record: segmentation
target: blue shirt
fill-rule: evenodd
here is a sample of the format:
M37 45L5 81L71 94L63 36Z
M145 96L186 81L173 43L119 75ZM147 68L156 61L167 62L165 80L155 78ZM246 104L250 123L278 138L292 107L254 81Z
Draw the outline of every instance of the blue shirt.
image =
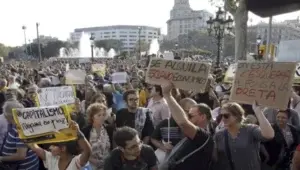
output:
M18 170L38 170L39 168L39 161L37 155L22 142L18 136L18 133L16 127L12 125L9 125L8 131L7 135L6 140L3 147L2 154L4 156L9 156L14 154L17 152L17 148L28 148L28 150L26 154L26 158L24 160L16 162L19 164Z
M115 92L117 93L113 93L114 106L116 110L117 111L123 108L127 108L127 106L124 100L123 99L123 94L119 92Z

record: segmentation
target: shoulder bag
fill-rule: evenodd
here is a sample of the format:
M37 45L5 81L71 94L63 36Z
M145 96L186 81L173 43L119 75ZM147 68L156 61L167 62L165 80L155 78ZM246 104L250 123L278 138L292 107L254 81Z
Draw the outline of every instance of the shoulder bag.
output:
M224 133L225 137L225 150L227 157L228 160L230 165L231 170L235 170L234 162L233 162L230 149L229 145L228 136L228 131L226 130L224 131L225 135Z

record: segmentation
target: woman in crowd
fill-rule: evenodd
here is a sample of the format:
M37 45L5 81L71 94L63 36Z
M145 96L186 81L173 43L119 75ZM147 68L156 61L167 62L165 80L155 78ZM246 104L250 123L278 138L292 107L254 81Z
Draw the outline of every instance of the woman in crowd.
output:
M293 126L287 123L290 117L290 109L286 109L288 110L282 110L278 111L276 116L277 122L272 126L275 132L275 137L270 141L264 143L264 145L267 150L268 154L267 159L268 157L268 161L267 164L272 167L276 167L276 170L287 170L290 168L290 164L292 159L293 153L299 143L299 135L297 129Z
M272 139L274 136L274 131L272 127L265 117L261 110L261 108L256 105L256 103L253 104L253 109L258 120L259 126L251 124L247 125L243 123L244 110L239 104L232 102L234 103L227 103L222 106L220 114L224 123L225 128L221 130L215 134L215 152L216 169L230 170L234 169L239 170L261 170L261 162L259 156L260 147L260 143L263 141Z
M107 108L104 104L98 103L94 103L89 106L87 110L89 125L85 128L83 129L83 133L90 143L92 147L92 152L91 157L89 161L93 168L93 170L103 170L104 160L104 159L109 153L112 148L112 144L113 128L109 126L104 124L104 122L107 116Z
M78 170L87 164L91 154L91 147L90 145L80 130L78 124L73 121L70 122L70 127L75 128L78 134L78 138L77 141L72 141L60 143L53 144L49 147L51 152L45 150L41 148L36 144L30 144L29 146L44 162L45 167L49 170ZM82 152L78 155L76 151L77 145L79 145L79 147Z
M16 100L11 99L11 100L6 101L3 107L3 113L9 124L8 127L7 134L4 140L3 139L4 142L1 149L1 153L0 160L1 164L0 169L5 169L10 170L8 169L29 170L39 170L39 161L37 155L23 143L19 137L18 132L16 128L15 123L13 118L12 109L20 108L24 108L24 106Z

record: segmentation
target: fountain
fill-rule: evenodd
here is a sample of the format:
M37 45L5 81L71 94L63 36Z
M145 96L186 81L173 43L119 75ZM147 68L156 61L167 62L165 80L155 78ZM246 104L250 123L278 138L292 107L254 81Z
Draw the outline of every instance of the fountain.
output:
M114 58L115 55L116 57L116 53L114 49L112 47L109 51L107 56L109 57L107 58Z
M60 48L59 53L59 57L64 58L87 58L91 57L91 52L90 39L90 35L83 32L82 33L79 44L79 48L63 48L65 47ZM93 47L94 53L94 57L97 58L113 58L116 54L115 50L111 48L108 53L104 48Z
M157 55L159 51L160 46L158 40L159 39L152 39L152 41L151 41L149 49L148 54L151 54L149 55L153 54Z

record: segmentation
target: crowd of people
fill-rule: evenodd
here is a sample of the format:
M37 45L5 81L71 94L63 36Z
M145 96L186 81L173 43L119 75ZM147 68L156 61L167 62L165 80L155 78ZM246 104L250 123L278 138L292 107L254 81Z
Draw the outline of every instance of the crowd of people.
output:
M229 101L231 84L222 82L223 68L213 69L204 92L200 93L178 89L170 82L161 86L148 84L145 80L147 61L100 59L93 62L106 64L106 70L103 76L91 72L90 65L76 61L61 60L47 61L33 65L28 62L21 61L1 65L2 72L0 82L0 103L2 107L0 111L0 170L83 170L205 170L300 170L300 142L299 138L300 118L300 99L297 88L291 89L292 93L289 104L284 111L263 107L254 101L252 105L247 105ZM87 73L85 85L74 85L76 89L75 111L71 113L72 119L68 124L77 131L77 139L73 141L44 144L26 143L19 138L18 131L13 116L13 109L37 107L36 97L40 88L66 85L64 75L66 64L72 69L84 69ZM111 75L115 72L128 72L127 82L122 84L111 82ZM59 81L54 83L53 77L57 77Z

